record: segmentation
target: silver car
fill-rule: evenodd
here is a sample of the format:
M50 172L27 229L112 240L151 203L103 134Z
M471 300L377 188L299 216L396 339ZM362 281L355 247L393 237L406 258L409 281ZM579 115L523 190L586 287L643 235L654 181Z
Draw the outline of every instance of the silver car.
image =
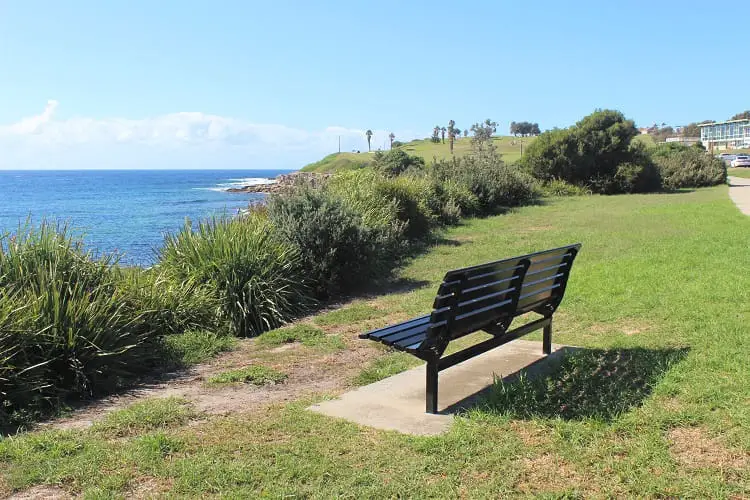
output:
M750 167L750 156L741 155L737 155L731 162L731 167Z

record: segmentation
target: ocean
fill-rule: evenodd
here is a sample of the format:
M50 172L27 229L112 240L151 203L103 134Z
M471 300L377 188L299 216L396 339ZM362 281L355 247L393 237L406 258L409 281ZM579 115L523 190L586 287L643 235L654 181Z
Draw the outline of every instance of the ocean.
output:
M117 253L121 255L120 262L127 265L150 265L155 261L157 249L161 246L164 234L178 230L187 218L196 221L212 216L234 215L254 201L262 200L265 195L254 193L228 193L228 188L260 183L290 170L218 170L36 171L0 171L0 234L15 233L30 218L32 224L37 224L43 219L60 223L67 223L84 239L86 246L96 253Z

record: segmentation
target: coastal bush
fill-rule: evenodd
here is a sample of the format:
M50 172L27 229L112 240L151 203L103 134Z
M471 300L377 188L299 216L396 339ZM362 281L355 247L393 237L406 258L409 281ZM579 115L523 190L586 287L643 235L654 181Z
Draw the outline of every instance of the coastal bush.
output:
M560 197L571 196L582 196L591 194L591 190L571 184L559 179L553 179L546 182L540 182L538 188L541 193L546 196L556 196Z
M660 171L663 182L665 188L672 189L701 187L717 185L725 182L727 173L726 166L724 162L716 158L699 148L679 146L657 147L653 153L653 158Z
M278 236L267 217L259 213L253 212L246 216L234 218L217 218L199 223L197 229L188 221L178 233L167 235L159 254L159 268L171 279L187 288L207 286L211 288L220 302L221 317L227 320L233 333L239 336L252 336L277 327L305 311L310 304L307 286L300 269L301 260L297 250Z
M458 199L464 206L459 205L465 215L487 215L501 212L509 208L528 204L534 201L537 195L534 179L527 174L504 164L498 154L485 154L479 155L471 155L461 158L455 158L435 162L432 167L431 174L435 179L443 184L451 182L471 193L471 197L464 196Z
M365 224L361 215L347 207L341 200L327 191L305 188L289 194L271 197L268 204L268 216L283 240L295 248L305 273L305 278L317 298L325 298L354 289L369 277L379 274L388 264L389 256L384 252L380 240L382 235L378 230Z
M653 171L641 148L631 145L631 140L639 134L632 120L627 120L619 111L599 110L585 117L573 126L566 129L558 129L545 132L529 145L520 162L524 169L543 182L559 179L575 185L590 189L595 192L609 194L647 189L658 189L658 183L654 182ZM636 170L634 166L643 167ZM622 165L626 165L618 173Z
M409 170L421 170L425 168L425 163L422 157L410 155L403 151L398 149L392 149L386 152L379 151L375 153L372 165L375 170L384 175L390 177L395 177Z
M154 366L159 358L161 335L157 328L149 323L147 315L118 283L112 256L103 256L97 261L84 250L81 240L72 236L66 227L57 227L44 222L38 228L28 226L14 235L0 238L0 358L4 362L0 374L0 392L2 399L0 414L0 425L23 423L54 410L66 397L84 397L110 391Z

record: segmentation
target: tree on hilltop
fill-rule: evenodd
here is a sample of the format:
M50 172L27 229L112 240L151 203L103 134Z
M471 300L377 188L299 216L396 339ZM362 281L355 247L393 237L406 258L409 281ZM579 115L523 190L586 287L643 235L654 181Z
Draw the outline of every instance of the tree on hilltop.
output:
M440 130L440 126L435 126L433 129L433 133L431 139L433 143L439 143L440 141L440 136L439 138Z
M448 126L448 133L449 139L450 153L453 154L454 146L454 142L457 129L455 127L455 122L454 120L450 120Z
M441 131L442 141L443 145L445 143L445 139L446 127L441 127L440 131Z
M396 136L395 135L393 132L391 132L388 137L389 137L390 143L390 148L393 149L393 143Z
M468 135L468 131L469 130L465 129L464 128L463 133L464 138L466 138Z
M371 151L371 139L373 135L373 132L369 129L368 129L365 134L367 139L368 145L368 151Z

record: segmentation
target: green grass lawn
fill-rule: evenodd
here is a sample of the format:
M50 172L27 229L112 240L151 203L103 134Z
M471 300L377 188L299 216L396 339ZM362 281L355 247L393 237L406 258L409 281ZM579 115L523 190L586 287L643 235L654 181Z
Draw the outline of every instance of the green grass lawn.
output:
M729 176L732 176L746 178L750 178L750 168L742 167L738 167L736 168L728 168L727 171Z
M330 154L319 161L305 166L302 170L311 172L326 173L339 171L352 170L366 166L371 162L374 152L351 153L347 152ZM399 148L411 155L421 156L428 165L435 159L444 159L450 157L450 148L447 138L445 143L434 143L429 139L410 141ZM524 148L533 141L535 137L507 137L503 136L493 138L493 142L503 156L503 161L510 162L520 159L522 143ZM454 155L461 156L471 151L471 137L464 138L460 137L454 144Z
M553 341L584 348L545 378L497 387L485 405L465 414L445 436L415 437L366 428L303 410L308 404L327 395L275 406L262 412L205 418L179 400L153 402L153 410L109 416L102 429L34 432L0 441L0 496L36 484L56 485L93 498L129 496L143 488L152 495L255 497L457 497L494 498L514 495L738 498L750 496L750 251L750 218L741 215L728 198L726 186L672 194L559 198L503 216L473 220L446 232L444 242L413 261L400 273L405 282L430 283L412 290L369 298L351 314L328 314L318 323L327 327L347 320L378 327L372 309L405 316L428 312L439 280L445 270L575 242L584 244L573 269L566 297L555 319ZM411 365L399 356L384 351L376 366L364 366L360 384ZM145 412L148 425L138 425L138 413ZM175 410L181 418L166 418Z

